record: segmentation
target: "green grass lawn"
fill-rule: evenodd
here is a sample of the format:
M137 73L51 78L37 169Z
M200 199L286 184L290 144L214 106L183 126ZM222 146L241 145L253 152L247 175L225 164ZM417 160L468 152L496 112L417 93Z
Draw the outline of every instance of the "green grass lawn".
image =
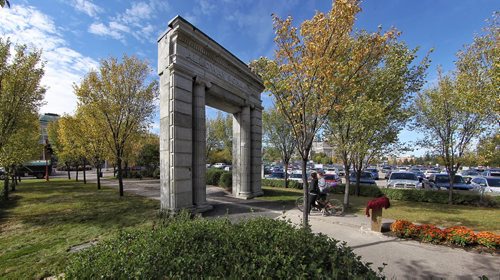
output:
M500 234L500 208L487 208L458 205L439 204L418 202L401 201L391 200L391 208L383 210L383 217L393 219L402 219L417 223L425 223L448 227L458 225L466 226L476 231L491 231ZM296 199L303 194L302 190L268 187L263 187L264 192L264 196L259 198L260 199L271 201L279 201L286 204L293 204ZM357 197L352 195L350 198L350 204L349 213L355 213L361 215L365 215L365 207L368 201L373 198L367 197ZM333 197L343 201L343 194L334 194Z
M124 197L119 197L118 190L105 187L98 191L95 184L53 179L49 183L42 180L23 180L8 202L1 201L0 207L0 279L38 279L46 276L55 275L61 272L69 255L68 249L72 246L95 240L103 240L119 233L121 229L151 227L159 208L159 202L126 193Z

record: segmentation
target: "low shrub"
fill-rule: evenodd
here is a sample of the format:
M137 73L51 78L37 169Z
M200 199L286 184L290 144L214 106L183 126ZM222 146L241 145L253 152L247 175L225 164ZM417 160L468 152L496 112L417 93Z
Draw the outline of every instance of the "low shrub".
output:
M225 171L221 169L211 168L206 170L206 184L209 185L214 185L214 186L218 185L219 181L221 176Z
M500 236L490 232L482 232L476 233L467 227L461 226L456 226L444 229L444 230L432 225L427 224L419 225L415 225L408 221L402 220L397 220L391 224L391 230L397 237L414 239L422 242L426 242L438 244L442 244L444 243L456 245L463 247L479 245L496 250L500 248Z
M275 187L285 188L285 180L281 179L262 179L261 184L262 186ZM292 180L288 180L288 187L290 188L299 189L303 189L303 188L302 184L296 181Z
M500 235L495 235L494 233L488 232L480 232L476 234L477 242L479 244L488 248L500 248Z
M446 237L446 233L441 229L433 225L424 224L419 226L419 232L417 238L423 242L432 243L441 243Z
M463 247L467 246L472 245L477 242L476 241L476 236L474 232L466 227L462 226L456 226L445 229L444 231L446 235L446 241L452 244L458 245Z
M157 168L153 171L152 176L152 177L156 179L160 179L160 170L161 169Z
M346 245L324 235L312 233L309 229L297 228L285 221L262 218L247 220L234 224L226 219L198 219L190 220L185 214L180 217L172 218L150 230L122 232L117 238L109 240L71 256L65 271L65 279L186 279L195 278L218 279L222 278L235 279L375 279L382 278L358 257Z
M409 226L413 224L412 223L408 221L404 220L397 220L391 224L390 228L392 232L394 232L395 235L399 237L404 237Z
M218 186L219 186L227 190L231 190L232 186L232 173L230 172L224 172L220 177L218 184Z
M448 191L438 190L414 189L395 189L381 188L369 185L360 185L360 196L377 197L384 195L390 199L406 201L425 202L443 204L448 204L448 198L449 196ZM471 192L454 192L453 197L453 204L462 205L496 207L500 207L500 196L484 196L481 199L481 195L475 192L469 191ZM345 185L341 184L333 188L332 192L337 193L345 193ZM354 185L351 185L349 191L350 195L354 195L355 191Z
M360 194L361 196L374 197L379 197L383 195L384 194L379 187L371 185L360 185ZM332 187L332 192L335 193L345 193L345 184L340 184L333 188ZM354 196L355 192L355 185L351 184L349 190L349 194Z

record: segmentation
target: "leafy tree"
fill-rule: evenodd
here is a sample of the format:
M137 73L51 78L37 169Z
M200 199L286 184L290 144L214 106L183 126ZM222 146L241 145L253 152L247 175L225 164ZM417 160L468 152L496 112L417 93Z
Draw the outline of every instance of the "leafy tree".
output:
M45 89L39 85L44 72L44 63L41 62L41 51L36 51L28 52L26 45L18 45L14 47L15 53L11 58L11 44L9 40L0 39L0 150L4 150L7 144L12 143L11 138L15 137L16 133L25 126L25 121L37 112L42 102L44 95ZM8 193L4 193L4 198L8 200Z
M8 0L0 0L0 7L3 7L1 8L5 7L6 4L10 9L10 1Z
M225 116L219 111L214 119L207 119L206 124L206 155L208 162L212 163L219 162L232 163L232 115L227 115ZM225 156L222 161L214 159L213 153L217 153L220 155L224 154L228 156Z
M288 188L288 172L287 172L290 160L293 154L295 149L296 143L293 138L292 129L289 123L282 121L283 117L278 110L274 109L270 109L263 112L262 118L263 124L263 128L264 140L265 144L269 145L277 149L280 155L280 157L285 167L285 188Z
M411 116L409 105L412 94L418 91L424 83L424 75L428 65L428 56L414 66L417 49L410 50L404 43L397 42L395 37L388 44L378 63L361 79L357 80L359 84L346 89L346 96L350 99L339 99L339 106L332 111L327 126L327 132L330 136L333 145L342 156L345 170L349 169L351 160L357 178L356 183L355 194L359 196L360 188L360 177L363 170L373 158L384 153L390 148L402 149L401 145L396 145L399 131L403 128ZM349 177L349 172L346 172L346 189L349 189L350 182ZM347 191L343 201L347 207L349 200ZM360 38L365 38L366 34L360 34Z
M79 101L79 107L85 107L93 118L103 119L105 125L101 129L116 161L118 172L119 188L120 196L123 196L122 162L124 158L125 149L134 133L145 130L148 126L155 111L155 101L158 96L158 81L147 82L150 72L148 64L135 57L129 57L124 55L121 62L114 58L102 60L98 71L92 71L87 74L80 85L75 85L74 89Z
M83 145L84 141L83 138L83 134L81 120L73 116L65 115L60 118L57 122L58 134L58 142L60 147L57 148L56 151L60 158L67 164L68 170L68 177L69 175L70 165L75 166L76 170L76 181L78 181L78 172L80 164L85 160L86 152ZM86 181L85 174L84 176L84 181ZM85 164L83 169L85 170Z
M84 159L89 161L96 169L97 179L97 188L101 190L100 177L102 164L109 152L109 148L106 144L105 137L106 136L102 131L102 127L105 127L104 119L95 118L90 113L86 111L86 107L80 107L75 117L79 122L81 134L79 139L80 145L85 155ZM84 173L86 168L84 167Z
M458 88L456 82L452 76L443 76L440 72L439 77L438 85L428 89L418 94L416 101L416 112L415 125L426 137L420 144L433 151L440 156L450 176L449 203L452 203L452 193L455 174L462 164L465 155L472 140L480 136L493 121L492 119L491 110L483 110L489 105L480 100L482 98L489 99L484 96L477 98L472 97ZM482 105L486 106L481 108Z
M142 146L140 152L138 156L137 163L138 165L146 167L147 172L152 175L154 170L158 169L160 165L160 157L159 146L160 144L158 135L152 134L147 134L143 136Z
M333 2L331 10L327 13L317 12L311 20L305 20L298 29L292 25L292 17L281 19L273 14L277 48L274 61L264 58L252 62L251 67L261 75L267 90L271 92L275 99L277 108L292 128L293 134L297 144L297 148L302 160L302 173L303 181L307 182L306 166L314 137L336 104L338 97L342 95L346 87L350 86L354 80L361 78L372 65L372 61L379 56L385 47L385 42L394 35L392 31L385 34L379 32L367 35L361 42L352 36L352 32L356 14L360 11L359 0L344 0ZM304 211L303 225L307 227L308 219L308 211ZM304 201L308 201L308 189L307 184L304 190Z
M477 148L477 164L485 166L500 166L500 133L496 132L495 134L486 136L481 138L478 143Z
M11 190L15 192L15 176L18 166L32 159L38 155L42 148L39 142L40 137L39 132L40 131L38 118L38 114L24 115L23 120L20 120L20 128L16 130L16 132L12 134L7 143L0 148L0 166L4 166L6 175L4 179L4 186L3 193L5 199L8 199L9 174L12 179Z
M312 158L315 163L317 163L326 164L331 163L331 158L329 157L324 153L320 152L321 153L315 153L313 157Z

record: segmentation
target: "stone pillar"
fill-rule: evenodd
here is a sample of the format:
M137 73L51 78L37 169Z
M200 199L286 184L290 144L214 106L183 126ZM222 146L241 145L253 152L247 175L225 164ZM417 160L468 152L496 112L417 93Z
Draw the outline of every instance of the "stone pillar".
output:
M206 89L211 87L211 83L203 80L198 77L195 78L193 93L193 161L192 165L193 183L193 204L198 212L204 212L213 208L207 203L206 198L206 133L205 110L205 99Z
M232 148L232 192L233 196L238 197L240 189L240 169L241 171L240 164L241 160L240 155L240 132L241 112L233 114L233 130L232 137L233 135Z
M251 111L251 186L252 196L260 196L264 194L261 187L261 179L263 175L262 162L262 108L254 107Z
M168 71L164 71L160 78L160 158L161 178L160 182L161 190L161 208L165 210L177 211L181 209L193 209L192 187L193 129L193 114L192 101L193 77L178 69L172 64L168 67Z
M240 112L234 114L233 123L233 194L235 197L248 199L253 197L251 183L252 185L251 154L251 129L250 106L244 106Z

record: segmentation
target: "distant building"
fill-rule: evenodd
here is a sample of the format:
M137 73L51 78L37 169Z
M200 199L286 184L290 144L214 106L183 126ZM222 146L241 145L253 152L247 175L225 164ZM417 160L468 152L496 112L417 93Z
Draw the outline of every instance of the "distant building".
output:
M48 139L48 134L47 127L48 129L48 124L55 121L59 119L61 117L57 114L51 113L45 113L39 117L40 126L41 130L40 144L45 144Z
M322 153L331 158L332 158L334 154L334 150L327 142L321 141L314 141L312 144L311 150L311 154Z

